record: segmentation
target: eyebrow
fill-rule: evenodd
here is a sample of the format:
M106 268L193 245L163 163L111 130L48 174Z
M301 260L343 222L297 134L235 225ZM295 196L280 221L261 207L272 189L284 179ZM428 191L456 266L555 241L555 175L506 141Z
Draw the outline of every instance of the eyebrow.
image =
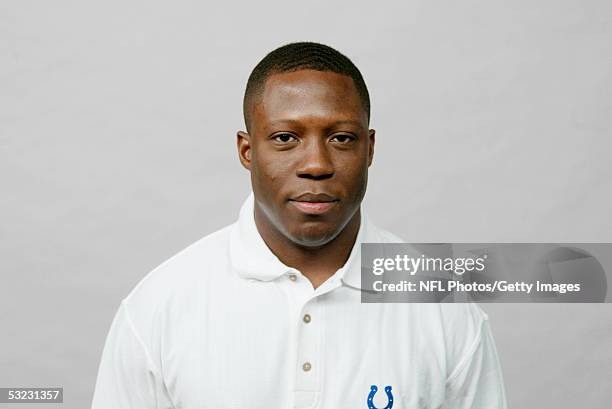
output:
M285 119L283 120L279 120L273 121L268 124L270 127L278 125L290 124L291 125L301 125L300 121L296 120L289 119ZM354 120L341 120L333 122L328 127L332 127L340 125L351 125L359 127L361 127L361 122Z

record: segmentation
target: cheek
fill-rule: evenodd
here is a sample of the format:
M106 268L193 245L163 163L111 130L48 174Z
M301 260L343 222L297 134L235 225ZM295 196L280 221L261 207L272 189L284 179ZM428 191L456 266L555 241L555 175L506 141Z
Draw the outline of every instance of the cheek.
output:
M291 164L284 158L277 155L270 155L260 154L253 156L253 159L251 173L252 181L259 186L260 190L267 196L272 196L283 187L286 181L291 176Z
M348 162L343 166L339 168L338 176L343 182L342 184L346 186L350 186L350 192L355 194L357 196L363 194L363 192L367 183L368 169L367 162L362 161L360 157L356 165L355 161Z
M367 170L367 166L358 172L355 176L355 181L354 188L356 200L361 201L365 195L366 188L367 184L367 177L368 175Z

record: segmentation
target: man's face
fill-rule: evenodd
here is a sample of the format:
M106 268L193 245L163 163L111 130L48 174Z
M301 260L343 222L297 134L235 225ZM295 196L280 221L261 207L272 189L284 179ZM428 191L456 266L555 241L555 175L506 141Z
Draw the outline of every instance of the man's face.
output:
M368 168L372 161L374 142L374 130L368 130L368 119L355 86L351 78L341 74L311 70L302 70L294 72L274 74L268 77L263 91L251 108L249 134L238 132L238 145L241 162L250 172L255 201L255 213L296 245L310 247L323 246L335 238L353 218L359 217L359 208L366 191Z

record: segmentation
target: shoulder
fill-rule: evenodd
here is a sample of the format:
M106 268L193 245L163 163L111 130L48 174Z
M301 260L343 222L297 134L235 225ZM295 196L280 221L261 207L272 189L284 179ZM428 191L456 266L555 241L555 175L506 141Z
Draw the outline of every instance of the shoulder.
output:
M447 350L456 352L459 356L468 349L470 345L477 341L480 335L483 324L488 320L488 315L475 303L472 302L468 303L420 303L412 304L422 319L423 326L432 328L437 335L442 335Z
M226 271L223 267L228 261L229 238L231 229L233 225L229 225L202 238L191 244L166 260L143 277L124 299L123 302L131 314L136 314L150 312L174 299L181 298L196 290L200 283L212 273Z
M210 275L228 271L223 266L227 259L230 225L196 241L166 260L143 277L122 301L113 323L109 336L111 348L123 351L133 359L137 351L143 351L141 358L149 362L152 367L157 370L162 367L161 358L164 344L173 336L183 337L188 333L179 326L192 322L197 313L200 296L203 286Z
M481 308L478 304L472 302L468 303L440 303L440 314L443 327L445 347L447 352L447 359L448 367L454 372L467 360L469 359L482 342L482 338L485 331L488 320L488 316Z
M459 324L463 327L467 325L472 326L479 326L483 321L488 319L488 316L477 303L471 302L466 302L464 303L440 303L440 311L445 325L450 326Z

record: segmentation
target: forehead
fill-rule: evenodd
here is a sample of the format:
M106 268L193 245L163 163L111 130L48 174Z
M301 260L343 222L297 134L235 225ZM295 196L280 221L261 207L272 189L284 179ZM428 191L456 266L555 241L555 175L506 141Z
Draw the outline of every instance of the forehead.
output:
M351 77L333 72L326 72L311 70L301 70L293 72L272 74L267 78L258 103L254 108L254 120L261 125L272 122L288 120L295 121L337 121L346 120L367 122L367 115L364 110L357 90Z

